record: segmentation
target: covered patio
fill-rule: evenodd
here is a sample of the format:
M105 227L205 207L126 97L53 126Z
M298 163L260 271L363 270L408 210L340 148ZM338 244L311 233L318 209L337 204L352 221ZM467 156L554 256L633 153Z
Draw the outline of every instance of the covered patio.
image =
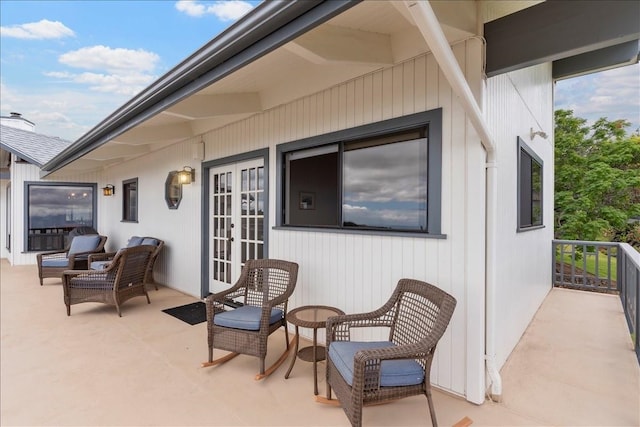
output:
M206 323L192 326L164 313L163 309L193 302L194 298L165 287L150 291L151 305L142 297L124 303L122 319L118 317L113 307L91 303L72 306L71 318L66 316L61 285L51 278L39 287L36 266L11 266L3 259L0 264L1 340L1 426L32 425L159 425L182 426L209 425L347 426L348 421L340 408L316 403L313 396L313 375L311 363L297 362L289 380L284 380L285 366L263 381L253 380L259 366L256 358L241 356L220 367L200 368L207 355ZM467 417L477 426L564 425L640 426L640 369L633 350L619 299L615 296L559 289L550 292L501 372L504 392L502 403L487 402L478 406L435 389L435 406L440 426L452 425ZM364 409L364 424L374 426L428 425L429 419L426 398L416 397ZM323 362L319 374L320 395L324 395ZM282 345L282 336L275 336L276 345ZM278 357L275 348L269 356Z

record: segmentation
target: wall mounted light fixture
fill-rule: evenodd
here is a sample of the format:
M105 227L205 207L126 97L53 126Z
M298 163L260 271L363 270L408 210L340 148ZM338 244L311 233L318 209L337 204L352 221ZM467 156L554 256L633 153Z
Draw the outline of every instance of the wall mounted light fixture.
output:
M535 136L539 136L543 138L543 139L547 139L548 135L543 131L542 130L533 132L535 131L531 127L530 132L530 140L533 140Z
M106 186L102 188L104 197L105 196L111 196L115 194L115 188L113 185L109 184L106 185Z
M192 168L188 166L184 166L182 170L178 172L178 177L179 183L184 184L189 184L195 181L195 169Z

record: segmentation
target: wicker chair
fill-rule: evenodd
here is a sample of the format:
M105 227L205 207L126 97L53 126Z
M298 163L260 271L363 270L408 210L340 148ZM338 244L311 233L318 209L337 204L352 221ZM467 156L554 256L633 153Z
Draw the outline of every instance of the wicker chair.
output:
M447 328L456 304L455 298L435 286L417 280L401 279L391 297L381 308L369 313L344 315L329 318L327 322L327 399L331 400L332 387L352 426L362 426L362 405L424 394L427 398L433 426L437 426L430 386L430 370L437 343ZM350 341L351 328L386 327L390 329L388 341L370 342Z
M156 247L149 245L143 245L130 248L126 248L119 251L107 268L100 270L68 270L63 273L64 300L67 310L67 315L70 316L70 306L76 304L87 302L99 302L115 306L120 317L121 313L120 307L125 301L137 296L145 296L150 305L150 300L145 287L145 277L147 273L147 265Z
M43 286L43 278L61 278L63 271L73 269L87 269L88 263L88 255L103 252L107 237L96 234L75 234L76 228L69 235L70 241L69 245L63 251L55 251L45 252L37 254L37 262L40 285Z
M147 267L146 284L153 284L156 290L158 290L158 286L154 278L153 271L156 259L164 246L164 241L153 237L146 237L132 236L128 241L126 247L132 247L142 245L150 245L155 247L154 251ZM110 252L106 253L91 254L88 259L88 265L90 269L97 270L101 270L107 267L112 261L118 252Z
M219 293L209 295L206 299L206 305L208 337L208 362L203 363L203 366L214 366L225 362L240 354L250 355L260 358L260 371L254 379L261 379L269 375L286 360L290 347L287 330L287 309L288 299L294 291L297 280L298 267L296 263L273 259L247 260L236 284L227 290ZM286 348L278 360L265 371L265 361L268 337L280 327L284 327ZM229 351L232 353L213 361L213 348ZM224 310L231 300L239 301L242 305L231 310Z

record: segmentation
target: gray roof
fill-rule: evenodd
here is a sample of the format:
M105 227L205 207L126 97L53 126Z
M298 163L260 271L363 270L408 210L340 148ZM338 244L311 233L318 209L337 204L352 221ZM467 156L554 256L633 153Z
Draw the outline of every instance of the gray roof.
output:
M25 130L19 129L4 125L0 125L0 148L10 152L30 163L41 167L72 143L71 142L55 137L48 136Z

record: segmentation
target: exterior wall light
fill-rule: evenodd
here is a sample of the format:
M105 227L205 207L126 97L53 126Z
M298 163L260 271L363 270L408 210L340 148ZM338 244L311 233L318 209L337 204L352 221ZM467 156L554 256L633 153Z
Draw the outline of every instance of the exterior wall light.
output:
M192 168L188 166L184 166L182 170L178 172L178 180L180 184L189 184L195 181L195 169Z
M532 127L530 130L530 140L533 140L535 136L539 136L543 138L543 139L547 139L548 137L548 135L543 131L542 130L538 131L534 131Z
M104 197L105 196L111 196L115 194L115 189L114 185L108 184L106 186L102 188Z

